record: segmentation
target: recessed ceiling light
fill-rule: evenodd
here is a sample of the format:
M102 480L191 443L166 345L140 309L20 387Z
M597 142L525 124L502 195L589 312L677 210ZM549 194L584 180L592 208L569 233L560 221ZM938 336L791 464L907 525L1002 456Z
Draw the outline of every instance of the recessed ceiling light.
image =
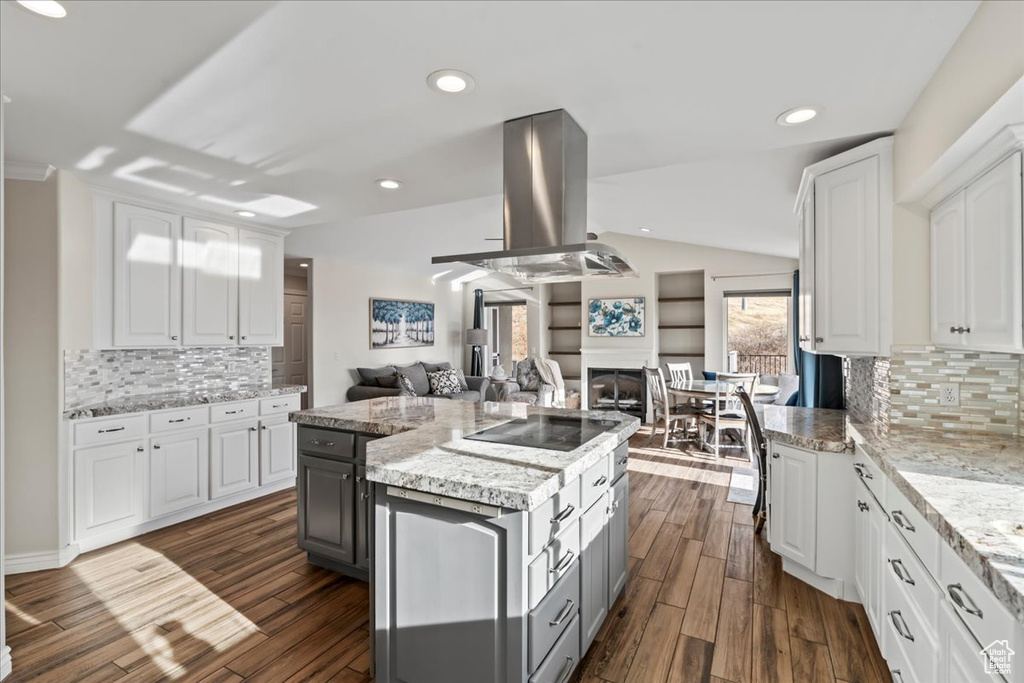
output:
M303 262L298 265L303 268L308 268L309 266L309 264L305 262Z
M384 189L393 190L399 189L403 185L400 181L393 179L380 179L376 181L378 186Z
M248 218L252 218L256 217L256 213L251 211L243 210L237 210L233 212L240 217Z
M642 227L638 229L642 232L647 233L651 232L650 228Z
M62 18L67 15L67 11L60 3L55 0L17 0L18 4L26 9L43 16L50 18Z
M462 71L450 69L446 69L436 71L430 74L427 79L428 85L433 89L446 94L452 94L466 92L473 89L475 82L473 78L469 74Z
M817 116L821 108L810 106L801 106L785 111L777 117L777 123L787 126L800 124L809 121Z

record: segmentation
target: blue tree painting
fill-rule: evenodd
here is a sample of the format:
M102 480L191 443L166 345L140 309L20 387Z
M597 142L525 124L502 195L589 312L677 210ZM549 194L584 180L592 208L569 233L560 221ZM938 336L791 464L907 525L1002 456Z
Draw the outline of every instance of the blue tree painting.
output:
M643 296L626 299L590 299L588 308L590 336L640 337L645 335L645 309Z
M370 314L370 337L371 349L377 349L434 346L434 335L435 307L433 303L395 300L371 299Z

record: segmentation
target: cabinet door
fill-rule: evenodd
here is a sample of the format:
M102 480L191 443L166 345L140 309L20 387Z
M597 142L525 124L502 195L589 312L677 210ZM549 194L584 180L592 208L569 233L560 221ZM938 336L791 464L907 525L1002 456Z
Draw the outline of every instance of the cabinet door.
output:
M239 342L245 345L283 345L284 308L283 254L283 237L244 230L239 230Z
M146 449L142 441L132 441L124 443L79 449L74 452L73 463L76 539L140 523L145 519L143 500Z
M199 431L155 437L150 440L150 454L149 463L150 517L156 517L206 502L208 498L209 468L209 431L204 429Z
M816 550L816 454L774 444L771 461L773 534L772 549L810 569L815 570Z
M609 576L609 535L607 526L609 505L607 493L599 499L582 515L580 525L581 543L580 564L581 586L581 627L580 634L582 652L589 647L608 614L609 604L608 580Z
M968 326L965 312L964 275L965 195L962 191L934 209L930 218L931 288L931 338L934 345L957 346L964 344L964 335L956 330Z
M210 431L211 444L210 449L210 498L215 499L257 487L259 478L258 447L258 423L253 420L244 422L213 427Z
M182 259L183 267L183 338L185 345L232 345L237 343L238 323L238 229L185 217L183 231Z
M816 351L831 353L880 353L879 284L880 271L879 158L871 157L819 176L815 181L814 208L814 251L815 255L814 290L814 338Z
M611 514L608 524L608 548L609 552L608 571L608 604L610 609L625 587L628 569L627 553L628 549L628 496L629 476L626 472L614 484L611 491Z
M114 345L121 347L177 346L181 344L181 217L173 214L116 202L114 208Z
M943 600L939 610L938 632L939 636L939 683L993 683L1002 681L997 675L988 674L985 670L986 661L981 657L982 647L964 626L947 602Z
M369 569L371 549L370 539L372 538L370 528L372 511L370 491L370 486L366 479L366 469L364 465L356 465L356 527L355 531L356 547L356 566L365 569Z
M259 457L260 461L260 485L265 485L274 482L296 477L295 452L295 425L288 421L286 415L279 418L269 418L261 421Z
M1022 274L1021 234L1022 230L1021 197L1021 153L1016 153L967 187L965 195L965 270L967 327L971 330L963 335L969 348L1014 351L1022 348Z
M298 546L310 552L350 564L355 564L355 487L354 482L355 464L316 457L300 453L298 457L299 468L298 489L299 512L298 519Z
M799 345L802 350L813 351L815 347L814 314L815 255L814 248L814 191L812 187L808 192L803 204L803 208L801 213L799 267L800 271L799 290Z
M854 577L856 588L875 634L881 633L882 598L884 593L882 585L883 574L885 567L882 555L883 541L887 519L883 511L862 481L858 481L855 486L856 519L855 526L855 560ZM879 646L883 646L884 639L878 638Z

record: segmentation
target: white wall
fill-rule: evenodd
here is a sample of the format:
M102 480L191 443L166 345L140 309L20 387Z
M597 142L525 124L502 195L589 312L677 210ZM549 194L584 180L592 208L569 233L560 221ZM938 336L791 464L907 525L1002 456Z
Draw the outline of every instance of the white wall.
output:
M357 266L326 258L315 258L311 271L313 358L313 394L310 400L311 407L322 407L344 403L347 389L357 382L356 367L376 367L390 364L401 365L419 361L448 361L460 367L462 345L461 292L452 292L448 281L433 282L428 276L374 267ZM435 306L435 343L433 347L377 350L370 349L369 304L370 298L390 298L433 302Z

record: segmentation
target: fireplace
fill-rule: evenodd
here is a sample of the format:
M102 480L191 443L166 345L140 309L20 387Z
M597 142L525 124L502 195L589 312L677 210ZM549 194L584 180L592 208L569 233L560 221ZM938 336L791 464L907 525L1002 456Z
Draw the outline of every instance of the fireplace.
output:
M614 368L589 368L587 373L589 393L589 409L594 410L615 410L636 416L644 419L646 411L646 384L641 370Z

